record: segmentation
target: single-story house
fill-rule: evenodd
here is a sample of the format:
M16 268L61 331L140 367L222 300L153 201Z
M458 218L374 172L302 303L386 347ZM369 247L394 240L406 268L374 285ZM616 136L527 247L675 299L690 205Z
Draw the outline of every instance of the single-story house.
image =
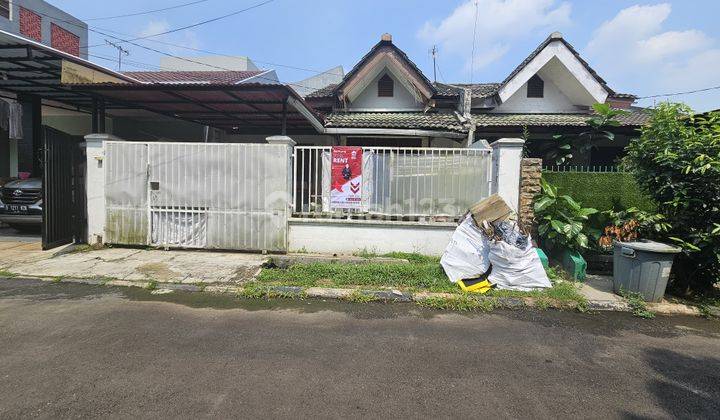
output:
M646 110L633 106L635 95L615 92L559 33L554 32L500 83L455 84L431 82L387 34L374 46L338 84L331 84L308 95L305 101L326 117L325 125L331 132L340 134L338 141L342 144L453 146L464 147L482 139L490 141L504 137L521 137L529 135L530 155L536 154L543 141L548 141L556 134L573 135L588 129L586 122L591 116L593 103L606 103L629 112L619 118L620 126L615 129L616 141L603 143L588 157L583 157L583 162L599 165L612 164L629 139L648 119Z

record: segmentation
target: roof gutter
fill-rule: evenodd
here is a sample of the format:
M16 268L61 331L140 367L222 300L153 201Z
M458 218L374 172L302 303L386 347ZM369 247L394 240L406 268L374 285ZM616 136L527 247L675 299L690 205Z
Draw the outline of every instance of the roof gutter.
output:
M324 134L357 135L374 135L397 136L430 137L444 137L448 138L461 139L466 137L466 135L462 133L443 131L424 130L412 129L398 129L376 128L338 128L326 127L322 129Z

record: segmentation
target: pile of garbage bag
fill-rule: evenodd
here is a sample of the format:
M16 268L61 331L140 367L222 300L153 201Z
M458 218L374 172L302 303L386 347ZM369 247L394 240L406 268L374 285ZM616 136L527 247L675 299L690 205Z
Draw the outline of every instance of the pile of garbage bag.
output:
M471 211L461 222L454 233L441 259L441 264L451 282L458 283L463 290L484 293L493 287L509 290L528 291L551 287L551 284L529 234L525 233L516 222L512 221L509 213L499 219L493 220L481 219L479 224L477 219L484 214ZM496 195L488 199L498 200Z

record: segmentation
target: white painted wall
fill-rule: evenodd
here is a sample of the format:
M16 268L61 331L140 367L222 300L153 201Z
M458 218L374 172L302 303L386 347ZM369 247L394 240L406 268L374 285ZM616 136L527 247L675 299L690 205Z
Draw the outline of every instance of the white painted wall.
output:
M423 110L423 104L416 101L412 94L401 84L393 74L386 69L378 74L349 106L349 110L376 110L378 111ZM394 80L394 97L378 97L377 84L378 80L386 74Z
M380 254L392 252L415 252L426 255L442 255L456 227L454 223L426 225L410 222L397 222L333 220L291 219L289 223L289 246L290 252L304 252L338 254L350 254L360 251L366 251Z
M525 85L528 80L536 73L541 75L545 81L552 80L575 104L589 106L597 102L604 103L609 93L603 87L568 48L561 41L557 40L549 44L497 93L504 103ZM541 72L545 66L546 72Z
M522 151L524 144L524 140L517 138L503 138L494 142L490 145L492 149L492 184L491 193L500 195L506 202L510 208L517 212L519 208L520 182L521 172Z
M588 109L584 107L575 106L570 99L548 78L543 78L544 84L544 98L527 98L527 82L506 101L492 111L494 113L576 113Z

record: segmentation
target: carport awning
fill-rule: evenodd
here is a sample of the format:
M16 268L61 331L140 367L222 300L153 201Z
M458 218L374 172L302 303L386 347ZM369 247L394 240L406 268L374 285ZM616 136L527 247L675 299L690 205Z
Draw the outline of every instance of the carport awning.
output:
M230 85L226 84L217 85L200 83L194 84L134 84L102 83L71 85L73 91L89 93L106 101L108 108L135 109L142 109L177 118L238 133L281 133L284 125L288 133L308 132L317 133L323 130L322 117L310 109L296 92L287 86L280 84L247 83Z
M89 109L93 102L93 97L86 92L75 91L62 84L69 82L93 82L138 83L131 78L80 58L25 38L0 30L0 90L13 93L19 95L28 94L74 106Z

